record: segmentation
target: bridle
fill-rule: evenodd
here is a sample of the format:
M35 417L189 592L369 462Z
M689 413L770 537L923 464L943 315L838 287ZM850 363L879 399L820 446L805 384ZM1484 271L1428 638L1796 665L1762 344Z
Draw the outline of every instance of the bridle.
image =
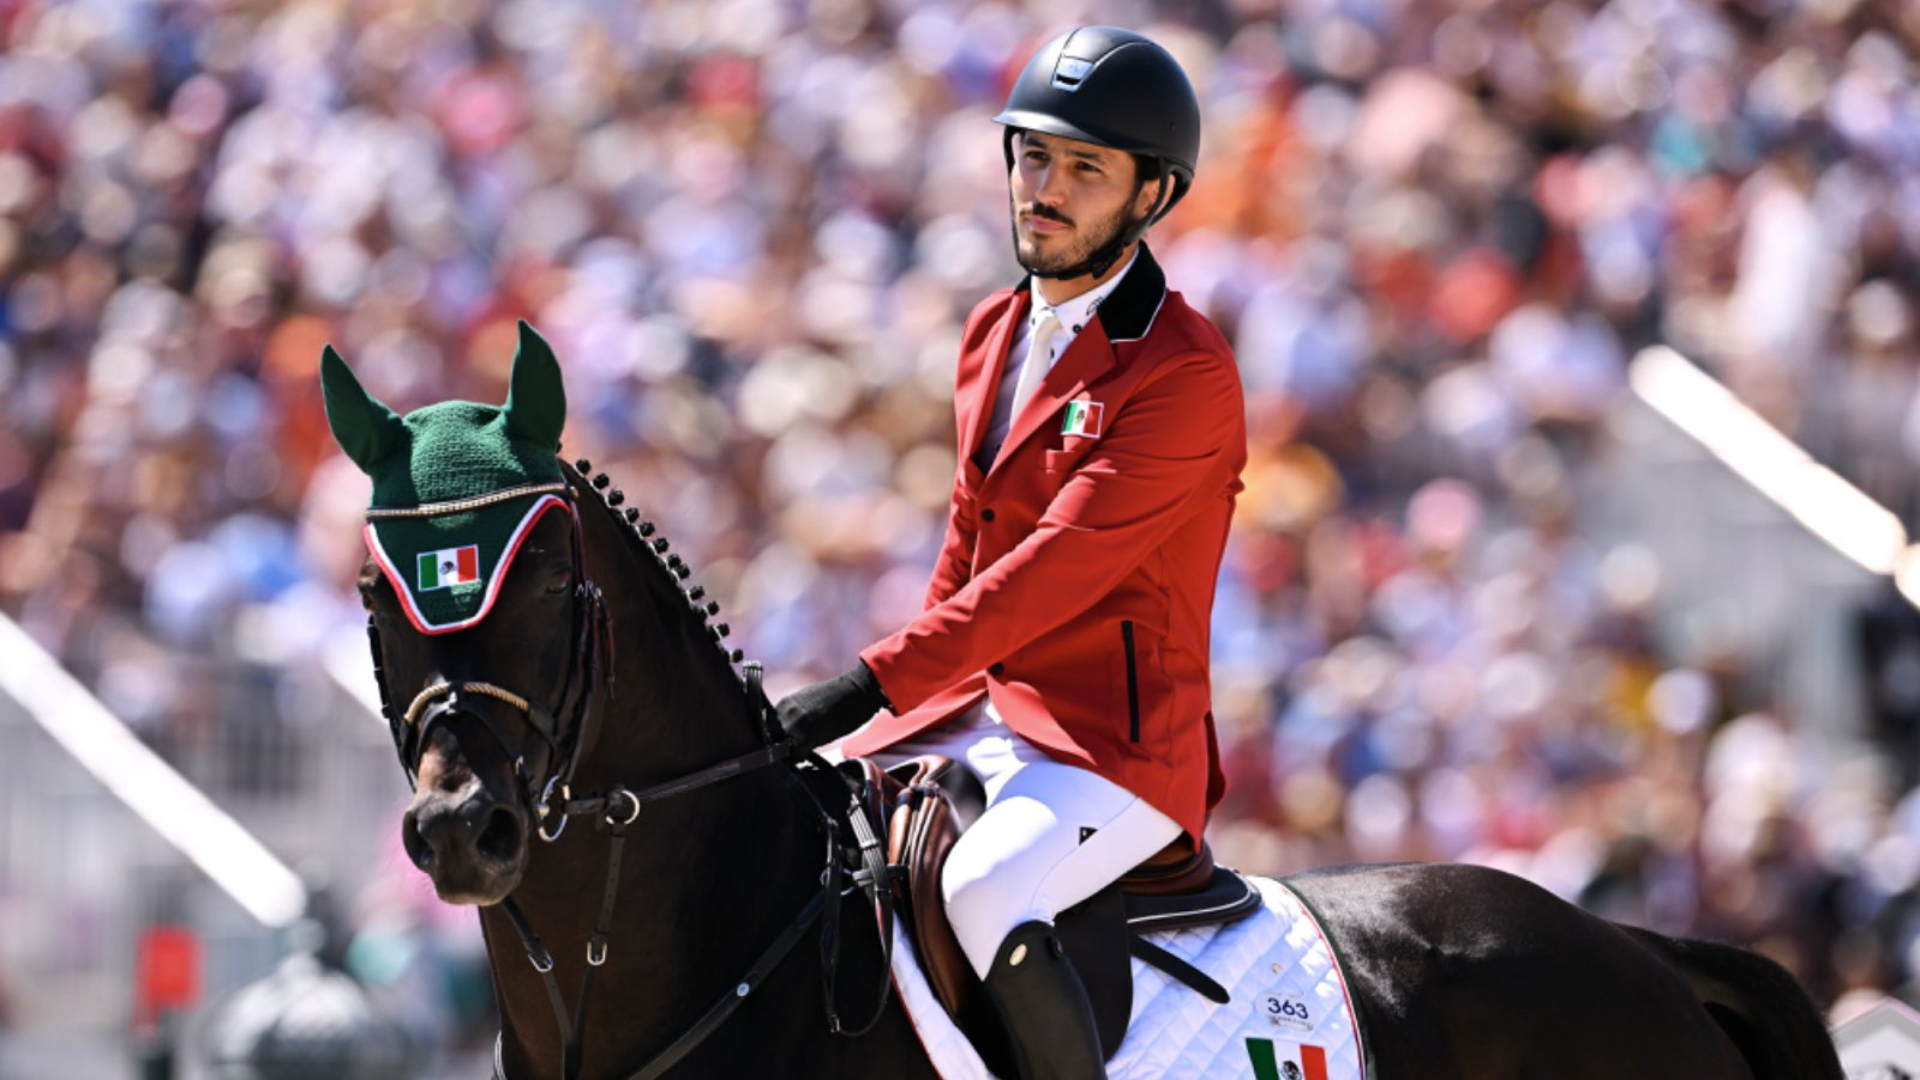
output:
M505 703L520 713L545 747L538 766L528 765L525 740L509 738L486 709L472 711L514 763L515 775L544 840L557 840L565 821L550 836L545 832L554 793L567 791L584 749L591 741L587 731L595 689L602 682L610 702L614 691L612 634L604 595L588 573L582 526L572 487L565 481L519 487L478 497L415 507L369 509L369 522L396 517L420 518L467 512L479 506L521 497L565 493L570 529L573 622L569 663L558 706L550 710L536 699L480 679L441 680L420 689L403 712L396 710L386 684L381 637L375 619L369 615L368 634L382 709L410 788L417 784L418 763L434 724L461 713L462 696L481 696Z
M536 700L483 680L441 680L419 690L403 714L394 708L387 686L380 635L370 615L368 634L381 707L411 788L417 784L418 763L433 723L459 713L462 695L485 696L505 703L524 716L545 747L542 764L533 768L483 709L473 712L514 761L524 807L532 810L538 836L546 843L558 840L573 817L589 817L610 842L600 907L586 947L586 963L572 1021L555 973L553 957L511 896L500 902L542 982L562 1037L562 1076L577 1079L595 973L606 963L627 833L646 806L784 762L790 787L800 790L824 827L826 848L820 886L787 927L696 1023L627 1080L657 1080L712 1034L766 980L816 922L822 923L822 970L828 1025L834 1033L858 1036L873 1028L884 1011L892 979L886 970L872 1018L855 1029L843 1025L836 1008L839 900L854 888L864 891L875 909L883 956L890 962L892 940L891 879L884 848L862 810L865 794L857 783L812 753L802 753L781 733L762 687L760 664L745 663L743 683L762 743L757 749L682 776L636 790L617 784L603 794L576 798L571 788L587 738L595 689L603 685L610 703L614 689L612 624L604 595L588 573L583 531L574 486L563 481L570 518L574 618L571 660L558 707L548 710ZM849 792L848 808L835 815L798 773L805 767L835 777ZM495 1040L495 1078L505 1080L503 1034ZM457 512L429 506L402 510L408 517ZM493 495L446 505L466 509L476 501L497 501ZM853 844L842 842L843 826L853 832Z

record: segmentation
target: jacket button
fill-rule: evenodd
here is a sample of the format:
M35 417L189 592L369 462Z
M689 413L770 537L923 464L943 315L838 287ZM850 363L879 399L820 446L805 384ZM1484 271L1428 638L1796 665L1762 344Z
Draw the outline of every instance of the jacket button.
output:
M984 522L992 522L995 518L995 512L990 508L984 508L981 512L981 517Z
M988 672L996 678L1004 675L1004 663L997 662L989 665Z

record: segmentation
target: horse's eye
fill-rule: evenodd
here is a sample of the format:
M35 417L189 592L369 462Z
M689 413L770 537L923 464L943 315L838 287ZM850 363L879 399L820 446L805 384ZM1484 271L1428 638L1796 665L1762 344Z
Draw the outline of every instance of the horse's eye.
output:
M563 594L571 588L573 580L573 574L571 566L558 566L549 571L545 586L545 591L550 594Z

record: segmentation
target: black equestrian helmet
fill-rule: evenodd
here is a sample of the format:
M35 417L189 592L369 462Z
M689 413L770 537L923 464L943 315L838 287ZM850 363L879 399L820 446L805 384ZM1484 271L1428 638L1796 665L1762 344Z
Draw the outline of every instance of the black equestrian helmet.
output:
M1009 169L1013 163L1012 138L1017 130L1030 130L1096 144L1142 156L1160 159L1174 176L1174 191L1164 210L1176 203L1191 183L1199 151L1201 121L1196 93L1177 61L1162 47L1138 33L1111 26L1078 27L1051 40L1034 55L1016 80L1004 109L993 120L1008 127L1005 143Z

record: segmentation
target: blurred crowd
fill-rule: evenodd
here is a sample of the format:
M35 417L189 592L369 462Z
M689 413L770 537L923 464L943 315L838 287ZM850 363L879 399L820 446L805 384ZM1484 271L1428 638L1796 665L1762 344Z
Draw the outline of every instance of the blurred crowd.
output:
M1920 8L1901 0L1041 0L1024 5L931 0L10 0L0 3L0 602L163 750L219 737L224 672L286 678L360 616L351 592L366 484L327 436L316 377L322 343L335 342L373 392L401 411L447 397L502 401L516 318L533 320L561 354L572 404L565 451L603 466L674 537L780 687L833 672L916 611L940 536L954 457L950 387L960 321L984 294L1014 280L996 110L1021 63L1053 31L1083 21L1142 28L1179 56L1201 92L1206 128L1195 194L1150 239L1170 278L1236 345L1247 392L1252 461L1216 604L1216 702L1234 788L1215 825L1223 858L1270 873L1353 859L1473 859L1513 868L1610 916L1757 943L1795 968L1825 1005L1850 992L1907 992L1920 963L1920 814L1905 761L1867 757L1834 770L1749 656L1662 645L1659 566L1645 550L1589 540L1581 515L1634 350L1670 342L1909 522L1920 507L1913 298L1920 283Z

